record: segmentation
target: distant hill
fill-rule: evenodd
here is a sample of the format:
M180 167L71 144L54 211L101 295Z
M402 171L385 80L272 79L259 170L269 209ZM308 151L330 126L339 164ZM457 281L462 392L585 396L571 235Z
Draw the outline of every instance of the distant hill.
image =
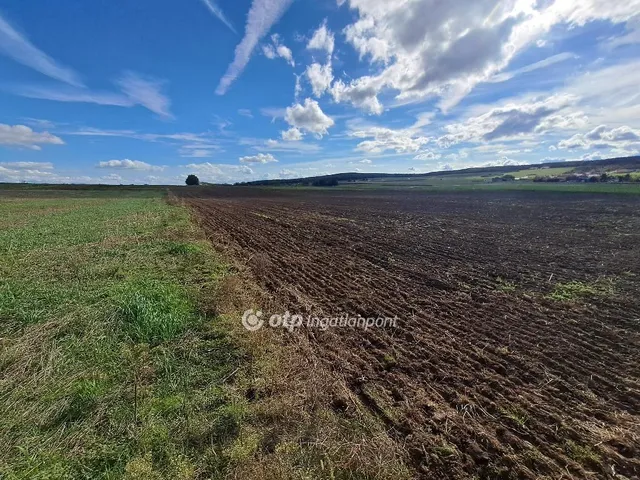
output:
M640 156L605 159L603 160L554 162L538 164L483 167L476 167L457 170L450 170L433 172L421 174L391 173L372 173L350 172L319 176L289 179L265 180L237 183L235 185L252 186L294 186L298 185L313 186L330 186L348 182L361 182L374 180L395 179L414 179L455 175L493 176L502 175L531 168L539 169L564 168L572 168L577 172L593 170L599 170L608 171L620 169L627 169L636 170L640 169Z

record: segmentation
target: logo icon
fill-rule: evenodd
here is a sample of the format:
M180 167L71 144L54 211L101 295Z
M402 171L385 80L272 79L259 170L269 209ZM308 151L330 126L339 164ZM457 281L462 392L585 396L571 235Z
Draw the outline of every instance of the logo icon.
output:
M256 331L260 329L263 325L264 321L259 317L263 316L261 311L254 311L253 309L249 309L244 312L242 319L242 323L245 328L249 331Z

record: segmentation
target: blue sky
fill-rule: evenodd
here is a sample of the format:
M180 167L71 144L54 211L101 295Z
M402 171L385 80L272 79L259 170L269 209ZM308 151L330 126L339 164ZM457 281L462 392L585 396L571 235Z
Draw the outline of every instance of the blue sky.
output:
M32 1L0 5L0 181L181 184L188 173L196 173L202 180L221 183L271 178L287 178L349 171L417 173L475 166L602 158L638 154L640 146L640 0L613 2L601 0L462 0L454 2L431 0L141 0L134 2Z

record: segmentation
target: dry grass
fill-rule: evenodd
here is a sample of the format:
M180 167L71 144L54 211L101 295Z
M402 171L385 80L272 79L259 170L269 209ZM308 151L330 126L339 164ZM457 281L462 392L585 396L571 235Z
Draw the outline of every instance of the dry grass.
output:
M222 243L213 245L230 266L231 275L227 275L216 293L217 304L221 309L225 327L241 350L247 354L247 361L234 376L233 389L249 401L248 414L243 423L235 445L235 461L229 473L231 479L278 479L321 478L344 479L393 479L412 478L404 462L407 454L390 437L383 423L371 413L347 387L345 381L328 370L319 361L313 347L303 332L290 333L280 329L263 328L254 333L245 330L240 321L244 309L257 308L271 312L284 311L283 306L257 286L252 273L256 259L245 259Z

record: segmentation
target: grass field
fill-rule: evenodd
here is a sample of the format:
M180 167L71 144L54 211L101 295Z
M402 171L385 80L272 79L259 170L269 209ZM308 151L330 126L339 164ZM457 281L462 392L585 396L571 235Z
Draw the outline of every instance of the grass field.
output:
M196 470L213 476L225 470L228 457L223 451L233 442L243 415L243 406L232 399L223 381L238 365L241 357L225 332L215 326L204 294L213 295L226 268L194 228L185 209L167 204L156 189L125 195L113 188L105 198L104 192L77 193L71 197L60 191L48 198L30 196L0 199L0 342L0 441L4 446L0 455L0 478L14 478L191 478ZM202 438L214 438L214 449L202 444Z
M566 174L575 169L567 167L557 167L555 168L531 168L518 171L510 173L516 178L520 178L540 176L554 176Z

